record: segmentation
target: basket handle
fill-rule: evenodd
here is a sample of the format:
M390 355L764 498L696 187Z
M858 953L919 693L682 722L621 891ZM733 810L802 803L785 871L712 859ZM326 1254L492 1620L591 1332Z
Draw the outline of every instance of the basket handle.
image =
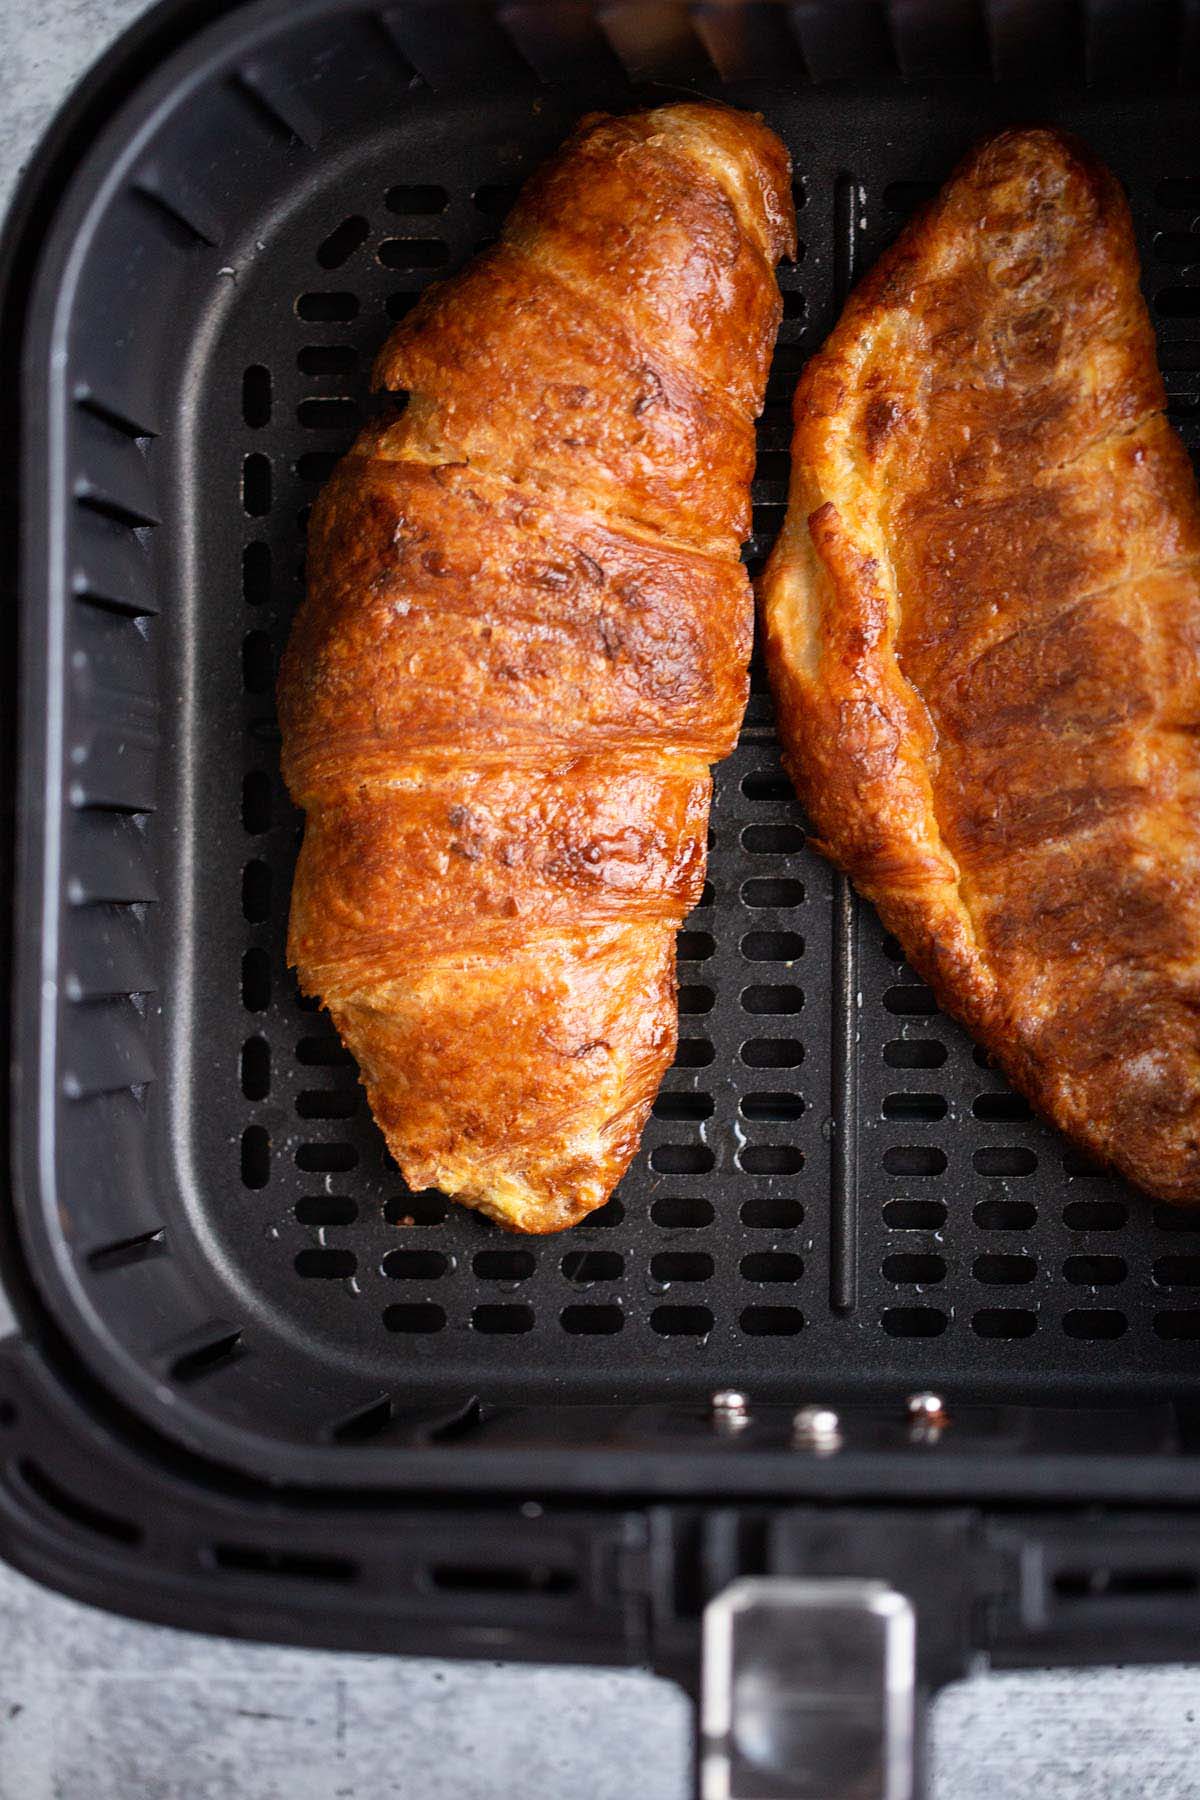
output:
M911 1601L885 1582L843 1578L807 1579L767 1577L736 1580L709 1603L704 1613L698 1771L701 1800L915 1800L917 1721L916 1618Z

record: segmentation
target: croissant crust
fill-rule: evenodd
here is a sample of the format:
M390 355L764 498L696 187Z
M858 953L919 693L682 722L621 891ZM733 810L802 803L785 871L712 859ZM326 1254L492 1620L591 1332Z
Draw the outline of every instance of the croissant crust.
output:
M1200 506L1186 452L1168 423L1127 205L1115 181L1078 142L1049 131L1019 131L984 142L852 295L837 329L797 386L790 511L763 584L767 652L788 765L826 849L878 908L912 963L1030 1100L1088 1151L1168 1202L1200 1202Z
M412 1187L436 1186L523 1232L557 1231L603 1203L630 1161L677 1040L673 936L703 888L711 763L731 749L745 705L753 610L738 545L748 530L754 430L781 308L772 265L793 244L789 164L782 147L755 117L697 103L621 118L592 116L523 191L497 245L427 295L389 339L376 364L379 385L409 393L403 414L364 431L319 498L310 526L308 591L284 659L279 686L285 780L308 817L292 895L289 956L357 1059L375 1117Z

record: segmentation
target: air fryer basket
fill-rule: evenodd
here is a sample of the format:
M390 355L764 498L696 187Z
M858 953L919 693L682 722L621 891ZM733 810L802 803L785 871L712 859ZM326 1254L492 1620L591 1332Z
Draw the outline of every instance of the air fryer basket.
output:
M1200 404L1200 142L1194 98L1200 41L1174 5L962 4L407 4L376 12L338 0L259 0L194 33L169 5L109 68L31 182L9 273L9 359L21 356L21 747L14 1084L16 1224L8 1263L27 1342L9 1345L8 1553L68 1587L159 1614L268 1634L404 1642L368 1577L411 1495L485 1507L484 1563L515 1533L571 1580L518 1583L523 1620L498 1586L428 1582L449 1551L419 1556L423 1644L462 1649L489 1607L507 1650L689 1659L698 1602L723 1576L784 1566L876 1573L912 1530L953 1537L955 1645L1108 1655L1115 1644L1067 1608L1085 1547L1067 1513L1038 1545L1040 1612L1012 1599L1025 1526L988 1538L987 1508L1001 1502L1194 1503L1192 1397L1200 1348L1200 1217L1156 1206L1085 1162L1011 1094L805 838L780 762L760 670L737 753L718 771L708 889L679 941L681 1045L635 1165L608 1207L570 1235L522 1241L398 1177L327 1019L299 998L283 949L299 823L279 781L273 671L303 584L304 523L314 492L378 401L365 386L372 353L426 285L492 237L516 187L583 111L706 93L763 111L794 157L802 254L781 272L785 314L761 430L750 567L760 567L785 505L791 386L852 283L975 137L1000 124L1051 121L1082 133L1129 188L1174 416L1187 436ZM1105 1568L1133 1557L1146 1579L1122 1615L1124 1655L1192 1643L1197 1586L1157 1586L1162 1523L1131 1512L1105 1550ZM792 1443L791 1412L814 1399L839 1405L844 1444L826 1457ZM950 1426L916 1443L904 1401L917 1388L945 1397ZM714 1433L708 1397L733 1386L751 1398L749 1429ZM330 1555L324 1513L355 1500L354 1554ZM595 1503L562 1516L556 1562L543 1553L553 1494ZM859 1509L889 1498L935 1512L896 1514L882 1534ZM218 1598L276 1578L271 1610ZM843 1502L814 1549L806 1506ZM309 1604L313 1578L350 1585L342 1603ZM1171 1567L1187 1564L1184 1521L1171 1536ZM991 1580L991 1612L965 1606Z

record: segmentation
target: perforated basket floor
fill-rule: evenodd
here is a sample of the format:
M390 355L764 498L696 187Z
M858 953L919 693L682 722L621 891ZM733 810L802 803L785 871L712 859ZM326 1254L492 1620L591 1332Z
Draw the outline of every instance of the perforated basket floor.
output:
M106 579L77 581L65 629L102 684L74 688L64 741L91 744L105 700L103 658L141 670L147 793L87 788L95 753L64 798L65 866L86 871L62 902L62 956L69 969L97 908L120 925L140 959L136 1003L85 982L76 1009L65 984L59 1152L70 1160L65 1247L79 1340L99 1338L196 1408L288 1437L361 1438L402 1401L647 1399L735 1385L774 1399L932 1385L983 1399L1171 1392L1194 1375L1200 1337L1200 1219L1158 1208L1087 1164L1006 1089L820 857L810 851L780 763L760 673L736 754L718 770L708 891L680 939L681 1046L635 1164L608 1207L569 1235L522 1241L431 1193L406 1192L326 1018L300 1001L283 955L289 890L300 825L279 781L273 675L302 587L304 524L313 495L373 404L364 387L372 354L424 287L493 236L514 188L596 95L521 82L473 101L410 84L399 35L344 18L323 68L394 90L388 106L309 145L294 136L320 105L320 83L236 82L238 133L260 129L281 160L253 214L237 210L237 179L142 169L136 228L183 265L173 389L155 396L151 438L128 354L113 360L86 288L72 318L71 455L112 467L63 517L71 555L102 532ZM802 254L781 276L786 310L761 430L751 567L758 568L783 515L793 380L849 286L974 138L995 125L1046 118L1081 132L1129 185L1175 414L1187 435L1200 408L1199 145L1190 102L985 85L822 90L787 81L724 91L762 109L795 156ZM132 818L148 878L137 893L88 873ZM118 586L118 552L148 568L153 604ZM125 1033L125 1092L101 1039L115 1019ZM119 1151L111 1172L78 1176L111 1142Z
M856 909L851 967L839 960L837 885L823 860L804 848L803 825L780 766L761 674L737 754L718 772L708 895L679 941L682 1051L658 1101L641 1156L602 1216L564 1238L517 1241L434 1194L408 1195L370 1120L355 1070L323 1017L303 1012L284 968L286 912L298 826L279 785L271 702L274 666L297 598L306 506L364 416L365 374L381 337L429 280L489 239L530 157L459 145L453 175L440 154L405 154L403 185L391 154L355 170L291 222L230 317L210 441L221 446L231 499L240 473L243 504L219 523L243 535L244 600L240 702L247 767L241 796L222 767L225 806L246 834L225 833L223 906L241 896L243 1017L221 1009L227 1071L241 1058L241 1094L219 1102L242 1119L241 1176L248 1194L223 1222L231 1256L251 1212L273 1248L255 1269L276 1305L359 1347L375 1332L377 1358L525 1395L531 1383L639 1393L667 1382L810 1383L814 1372L848 1381L964 1372L1013 1385L1119 1370L1111 1345L1136 1337L1142 1369L1180 1364L1179 1340L1200 1332L1187 1284L1200 1284L1200 1235L1160 1237L1143 1202L1089 1167L1011 1095L902 963L869 910ZM803 256L783 274L785 314L762 431L752 552L756 565L778 529L786 490L791 390L802 359L832 321L837 265L863 206L865 265L968 136L946 132L947 154L899 155L862 186L844 172L845 105L834 155L797 154ZM883 136L875 112L861 139Z

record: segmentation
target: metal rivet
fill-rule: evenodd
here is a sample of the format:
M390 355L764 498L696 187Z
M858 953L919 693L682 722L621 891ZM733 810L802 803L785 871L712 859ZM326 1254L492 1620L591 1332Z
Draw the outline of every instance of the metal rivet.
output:
M729 1432L739 1431L750 1423L749 1401L747 1395L739 1390L728 1389L715 1392L711 1398L711 1405L713 1424L718 1431Z
M793 1417L793 1444L798 1447L811 1448L819 1453L827 1453L840 1447L842 1440L839 1415L831 1408L809 1405L798 1410Z
M913 1443L935 1444L939 1441L949 1421L942 1396L932 1391L917 1391L906 1398L906 1409L910 1423L909 1436Z
M915 1422L945 1422L946 1418L945 1404L942 1396L932 1391L917 1391L907 1396L906 1407L909 1418Z

